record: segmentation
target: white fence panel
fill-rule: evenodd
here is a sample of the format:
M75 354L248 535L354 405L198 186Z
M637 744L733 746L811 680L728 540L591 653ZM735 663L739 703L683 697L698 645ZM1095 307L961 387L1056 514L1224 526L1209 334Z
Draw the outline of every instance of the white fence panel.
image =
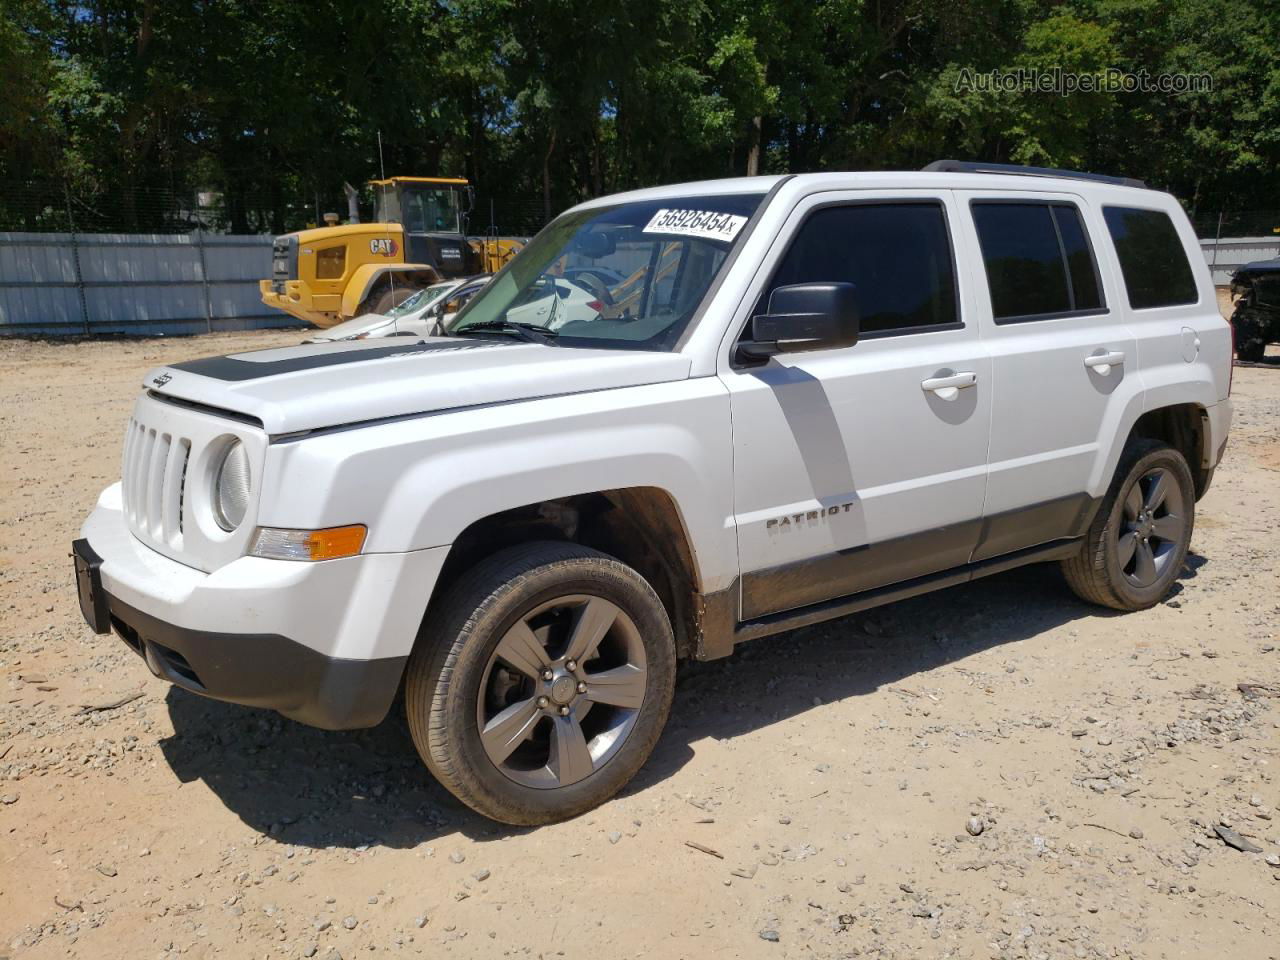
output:
M219 330L298 326L297 320L265 307L259 299L258 280L270 276L272 237L215 235L0 233L0 335L179 334Z
M1218 239L1201 239L1200 243L1206 262L1210 265L1214 284L1220 286L1229 285L1232 272L1250 262L1273 259L1280 256L1280 237L1235 237Z
M259 299L257 280L270 276L272 237L196 233L188 235L138 234L0 233L0 335L177 334L222 330L298 326L297 320L265 307ZM1217 285L1227 285L1233 272L1246 263L1280 257L1280 237L1237 237L1201 240L1201 248Z

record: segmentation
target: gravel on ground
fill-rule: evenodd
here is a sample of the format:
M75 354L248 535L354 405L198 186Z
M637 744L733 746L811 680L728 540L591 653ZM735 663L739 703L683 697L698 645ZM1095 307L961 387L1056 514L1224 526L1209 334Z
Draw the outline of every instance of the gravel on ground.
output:
M670 724L650 762L623 796L576 821L534 830L504 828L471 814L431 781L397 715L374 730L338 733L309 729L271 713L208 701L154 679L120 640L92 635L77 610L68 548L101 488L117 479L124 424L145 370L160 363L298 341L297 332L153 340L0 343L0 958L254 957L881 958L1264 958L1280 956L1280 551L1280 363L1235 369L1236 420L1224 463L1199 509L1191 554L1173 596L1152 610L1124 617L1076 601L1052 565L1032 567L749 645L727 660L683 668Z

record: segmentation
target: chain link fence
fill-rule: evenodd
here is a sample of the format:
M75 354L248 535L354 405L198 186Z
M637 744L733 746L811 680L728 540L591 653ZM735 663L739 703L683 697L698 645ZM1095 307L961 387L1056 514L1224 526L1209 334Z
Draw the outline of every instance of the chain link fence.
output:
M1198 212L1190 216L1197 235L1201 239L1239 238L1244 237L1280 239L1280 209L1274 210L1217 211Z
M1250 210L1246 211L1206 211L1193 214L1191 219L1215 285L1223 288L1230 283L1232 274L1247 263L1280 257L1280 210Z
M183 191L148 187L123 193L87 193L63 184L46 184L11 184L0 192L0 232L146 233L150 234L202 232L247 235L274 235L325 225L325 214L337 214L342 222L348 218L348 203L341 191L305 196L279 196L253 193L231 196L218 191ZM468 233L526 237L537 232L548 220L541 197L494 191L479 195L466 224ZM360 213L363 220L372 219L372 197L361 195Z
M326 212L347 219L346 196L287 200L248 196L230 198L214 191L137 190L127 196L78 194L65 184L27 185L0 191L0 336L132 334L176 334L298 325L296 319L262 305L257 282L271 275L271 241L277 234L323 225ZM541 198L496 194L478 198L467 224L468 234L494 236L530 236L543 227L546 217ZM372 202L360 209L362 220L372 217Z
M183 233L199 230L211 233L276 234L323 225L327 212L347 219L347 201L340 188L306 194L275 195L249 192L233 196L214 190L181 190L148 187L126 192L88 192L57 181L43 184L8 184L0 194L0 231L97 233L102 232ZM481 188L467 224L470 234L534 235L548 220L541 196ZM1198 237L1208 240L1239 237L1280 238L1280 209L1200 210L1190 216ZM360 214L366 221L372 217L372 197L364 192L361 197Z
M215 191L136 190L128 196L84 195L64 184L24 185L0 191L0 336L118 333L180 333L296 324L293 319L262 307L256 281L271 274L270 238L279 233L321 225L327 212L347 218L345 197L278 198L247 196L229 198ZM1280 257L1280 210L1198 211L1191 218L1215 284L1223 287L1244 263ZM547 222L541 197L497 192L478 196L466 226L471 235L532 236ZM361 209L362 220L371 218L371 203Z

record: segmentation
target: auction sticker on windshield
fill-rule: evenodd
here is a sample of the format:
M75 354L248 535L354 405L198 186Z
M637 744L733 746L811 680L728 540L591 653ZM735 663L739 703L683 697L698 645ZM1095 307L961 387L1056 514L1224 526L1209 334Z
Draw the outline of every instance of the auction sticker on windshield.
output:
M648 233L676 234L726 242L731 242L745 224L748 218L744 216L712 211L704 211L685 209L670 209L660 208L641 232Z

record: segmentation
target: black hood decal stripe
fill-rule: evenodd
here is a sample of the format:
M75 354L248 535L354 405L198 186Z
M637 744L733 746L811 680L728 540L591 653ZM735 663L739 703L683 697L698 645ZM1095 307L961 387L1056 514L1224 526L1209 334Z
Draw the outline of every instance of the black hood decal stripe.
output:
M230 356L204 358L170 365L171 369L229 382L241 382L301 371L409 355L438 352L447 352L516 345L505 341L468 339L454 342L431 342L425 341L367 349L309 353L305 355L270 361L257 361L240 359Z

